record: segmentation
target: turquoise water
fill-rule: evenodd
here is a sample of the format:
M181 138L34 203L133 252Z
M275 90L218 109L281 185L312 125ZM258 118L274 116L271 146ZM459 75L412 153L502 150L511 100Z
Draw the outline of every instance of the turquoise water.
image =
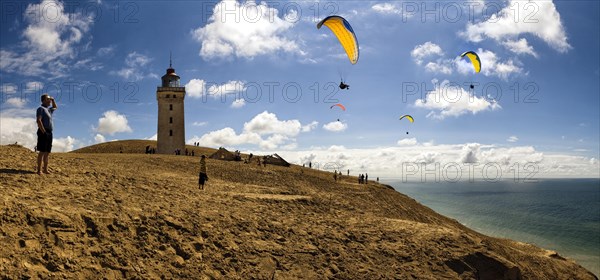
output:
M511 239L534 244L546 249L556 250L561 255L572 259L598 276L600 272L600 179L549 179L531 183L499 182L421 183L394 181L387 182L400 192L406 194L439 213L455 219L469 227L487 235Z

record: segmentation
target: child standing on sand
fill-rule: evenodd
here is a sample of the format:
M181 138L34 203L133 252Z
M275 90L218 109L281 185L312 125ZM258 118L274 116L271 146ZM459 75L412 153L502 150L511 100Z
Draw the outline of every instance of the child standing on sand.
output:
M206 180L207 181L208 180L206 164L205 157L205 155L202 155L200 161L199 183L199 189L204 190L204 185Z

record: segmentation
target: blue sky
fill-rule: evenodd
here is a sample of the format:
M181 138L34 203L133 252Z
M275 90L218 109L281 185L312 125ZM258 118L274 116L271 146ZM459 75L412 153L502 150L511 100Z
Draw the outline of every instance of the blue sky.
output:
M262 154L277 152L294 163L315 161L320 167L370 172L388 178L413 174L410 163L442 166L441 172L451 172L448 166L474 164L500 166L505 178L515 167L523 172L527 162L536 165L536 177L599 177L600 57L599 3L595 1L517 1L419 2L415 1L269 2L119 1L3 1L0 33L1 144L19 142L31 148L35 145L34 113L41 93L56 95L60 108L55 115L55 151L67 151L91 144L118 139L143 139L155 137L157 110L155 91L169 63L169 52L173 52L173 65L187 89L185 109L187 142L212 147L222 146ZM328 28L316 29L316 22L331 14L341 15L351 23L360 44L360 60L353 66ZM459 55L468 49L480 54L483 70L476 75ZM341 72L351 90L337 90ZM415 123L397 121L402 114L412 114ZM343 104L348 110L329 109L335 102ZM473 92L468 88L471 82L478 83Z

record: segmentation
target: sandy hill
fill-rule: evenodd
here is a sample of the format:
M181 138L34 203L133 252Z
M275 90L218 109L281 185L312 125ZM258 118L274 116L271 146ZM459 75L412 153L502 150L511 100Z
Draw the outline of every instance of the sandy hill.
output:
M330 173L293 166L289 168L207 160L209 179L205 192L197 188L198 157L120 153L81 153L92 148L74 153L51 154L51 175L34 175L36 153L18 146L0 146L0 279L51 278L106 279L298 279L568 279L597 279L589 271L555 253L527 244L484 236L419 204L415 200L379 184L358 185L353 178L344 177L342 182L334 182ZM99 151L119 151L121 146L142 151L146 145L142 142L106 142Z

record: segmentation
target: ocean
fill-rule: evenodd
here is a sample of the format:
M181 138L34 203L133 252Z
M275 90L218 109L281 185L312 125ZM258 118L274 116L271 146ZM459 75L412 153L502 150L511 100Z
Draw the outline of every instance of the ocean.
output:
M457 220L468 227L490 236L506 238L533 244L543 248L557 251L560 255L572 259L598 276L600 276L600 179L541 179L536 182L518 183L511 181L489 182L463 182L451 183L386 181L385 183L392 185L396 190L409 196L439 213Z

